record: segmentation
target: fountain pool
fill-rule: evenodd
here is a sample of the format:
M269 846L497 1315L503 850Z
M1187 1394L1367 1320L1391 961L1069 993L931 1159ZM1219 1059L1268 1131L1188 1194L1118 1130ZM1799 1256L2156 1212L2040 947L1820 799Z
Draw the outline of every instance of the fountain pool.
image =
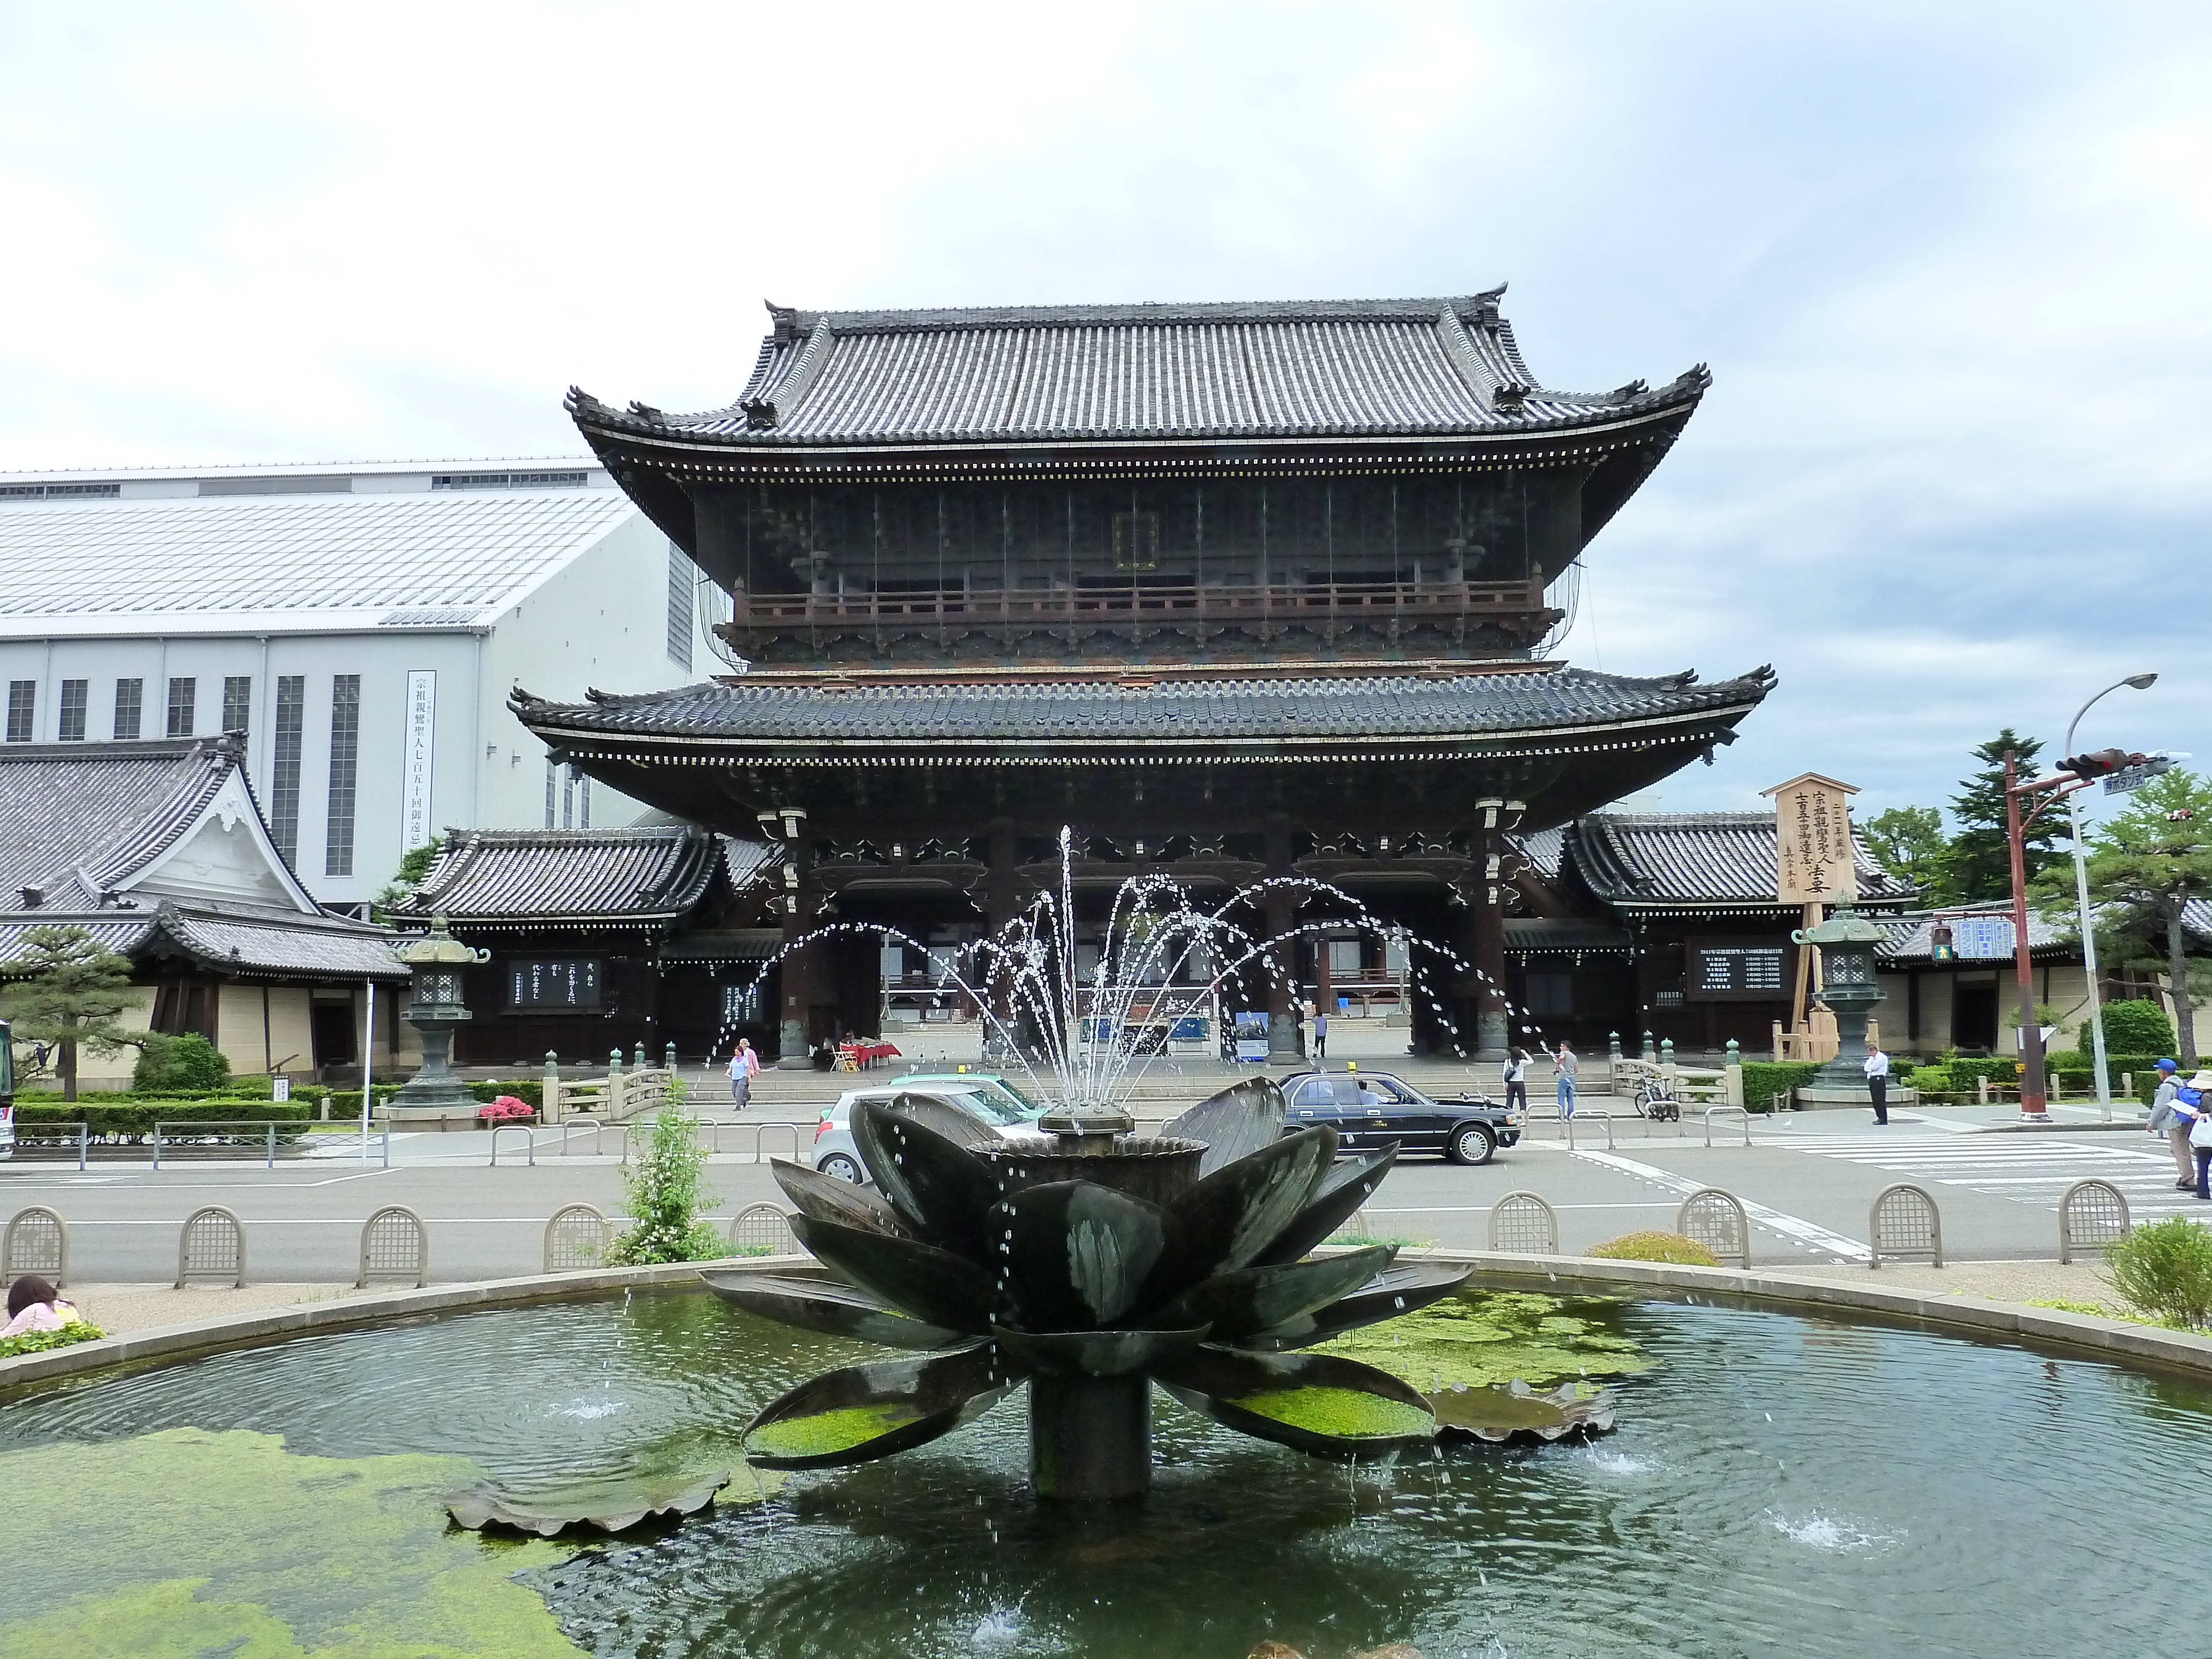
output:
M1025 1416L1011 1400L947 1438L878 1464L777 1476L740 1468L714 1513L612 1540L496 1543L445 1526L439 1493L485 1474L520 1486L598 1472L732 1464L744 1422L795 1382L877 1351L767 1323L703 1293L672 1291L482 1311L323 1335L29 1389L0 1412L0 1454L17 1567L0 1578L0 1655L621 1655L782 1659L1073 1655L1088 1659L1238 1659L1270 1638L1321 1659L1402 1639L1431 1659L1652 1655L2202 1655L2206 1644L2172 1553L2212 1480L2212 1385L1920 1330L1701 1303L1640 1300L1617 1316L1657 1367L1620 1385L1618 1431L1584 1444L1441 1444L1385 1465L1334 1465L1232 1432L1158 1397L1154 1487L1139 1506L1040 1508L1029 1495Z

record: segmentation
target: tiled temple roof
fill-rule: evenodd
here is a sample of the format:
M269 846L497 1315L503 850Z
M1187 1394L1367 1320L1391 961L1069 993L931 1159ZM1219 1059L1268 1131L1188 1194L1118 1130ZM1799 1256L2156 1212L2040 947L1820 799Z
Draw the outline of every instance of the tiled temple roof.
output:
M1595 896L1616 908L1636 909L1778 908L1776 818L1771 811L1585 815L1565 830L1566 854ZM1893 907L1910 902L1915 891L1891 876L1861 846L1856 860L1862 907Z
M0 746L0 906L13 905L21 888L40 888L46 907L93 908L104 891L118 887L165 852L193 825L242 761L237 743L226 738L11 745Z
M383 928L341 918L210 905L142 896L115 908L88 911L11 909L0 913L0 962L20 954L26 933L38 926L82 928L106 948L137 961L180 957L216 975L249 978L346 981L372 979L392 984L407 981L410 971L392 956L393 934Z
M1880 921L1885 936L1875 947L1881 960L1905 964L1933 961L1933 928L1940 923L1951 927L1955 962L1972 965L2009 964L2016 959L2015 930L2008 906L1992 905L1951 908L1899 916ZM2081 950L2071 927L2048 919L2030 908L2028 934L2031 956L2079 960Z
M1504 921L1504 950L1510 955L1632 955L1634 944L1627 932L1606 922L1578 919L1508 918Z
M638 696L596 695L588 705L555 705L517 690L512 705L524 723L550 744L611 735L744 745L840 743L904 744L1017 744L1078 749L1103 744L1492 739L1681 723L1704 716L1729 726L1759 703L1774 682L1770 669L1703 685L1691 674L1637 679L1545 665L1530 670L1326 675L1293 672L1235 678L1173 678L1175 670L1133 671L1123 680L1038 675L984 684L952 680L847 685L827 677L786 682L750 677Z
M740 398L723 409L674 416L637 404L621 412L575 389L568 406L586 436L617 434L733 447L1441 435L1528 434L1610 423L1694 408L1711 380L1701 365L1656 391L1638 381L1608 393L1584 394L1539 388L1497 306L1502 289L1477 295L1407 300L817 312L769 307L775 326Z
M720 869L740 891L781 856L778 849L759 843L733 842L687 824L571 830L453 830L424 881L394 912L411 921L442 915L458 927L667 922L685 915L702 900Z

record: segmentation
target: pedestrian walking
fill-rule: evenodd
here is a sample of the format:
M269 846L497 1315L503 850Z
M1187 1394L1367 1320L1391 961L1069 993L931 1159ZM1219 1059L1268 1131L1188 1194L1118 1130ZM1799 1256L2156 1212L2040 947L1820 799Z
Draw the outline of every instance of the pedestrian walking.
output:
M2212 1070L2201 1070L2177 1091L2176 1105L2192 1113L2188 1136L2194 1163L2193 1195L2200 1200L2212 1202Z
M1317 1063L1325 1062L1328 1025L1328 1018L1325 1010L1317 1010L1314 1018L1314 1056Z
M2159 1078L2147 1127L2149 1134L2166 1137L2177 1170L2176 1190L2191 1190L2196 1185L2195 1163L2190 1138L2192 1121L2188 1115L2177 1109L2177 1096L2182 1086L2176 1060L2162 1056L2154 1064Z
M1508 1112L1518 1111L1525 1115L1527 1109L1527 1077L1531 1058L1524 1048L1516 1047L1511 1049L1502 1073Z
M1557 1103L1558 1115L1560 1121L1571 1120L1575 1113L1579 1068L1579 1061L1568 1042L1561 1040L1553 1055L1553 1068L1557 1083Z
M729 1063L728 1073L734 1109L744 1110L749 1106L750 1085L761 1070L761 1061L748 1039L740 1037Z
M1889 1057L1877 1045L1871 1048L1863 1064L1863 1071L1867 1080L1876 1125L1888 1124L1887 1109L1887 1090L1890 1072Z

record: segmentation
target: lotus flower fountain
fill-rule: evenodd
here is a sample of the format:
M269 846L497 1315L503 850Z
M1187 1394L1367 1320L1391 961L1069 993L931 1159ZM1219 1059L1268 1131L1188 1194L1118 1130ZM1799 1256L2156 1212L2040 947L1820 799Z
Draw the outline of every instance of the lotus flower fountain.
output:
M828 1273L770 1276L711 1270L703 1275L716 1292L757 1316L917 1353L831 1371L795 1388L757 1414L744 1437L755 1464L792 1470L860 1463L925 1444L970 1420L1019 1387L1029 1387L1033 1486L1042 1498L1090 1502L1139 1496L1151 1483L1151 1383L1224 1425L1325 1457L1382 1457L1433 1437L1437 1421L1423 1394L1375 1367L1297 1350L1437 1300L1464 1284L1467 1267L1394 1264L1395 1246L1311 1255L1378 1186L1396 1157L1395 1146L1339 1162L1336 1132L1326 1127L1285 1133L1283 1097L1272 1081L1255 1078L1213 1096L1144 1139L1121 1110L1076 1107L1040 1119L1041 1134L1006 1139L951 1107L919 1094L855 1107L852 1127L872 1190L778 1160L775 1175L799 1210L793 1229Z

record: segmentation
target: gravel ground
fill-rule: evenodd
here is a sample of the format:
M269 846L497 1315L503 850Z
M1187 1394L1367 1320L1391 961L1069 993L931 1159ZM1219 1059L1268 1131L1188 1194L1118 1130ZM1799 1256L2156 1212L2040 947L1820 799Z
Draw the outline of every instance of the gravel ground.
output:
M121 1334L342 1298L359 1293L349 1285L325 1284L251 1284L241 1289L198 1287L179 1290L166 1285L102 1284L68 1285L64 1293L89 1321L112 1334Z

